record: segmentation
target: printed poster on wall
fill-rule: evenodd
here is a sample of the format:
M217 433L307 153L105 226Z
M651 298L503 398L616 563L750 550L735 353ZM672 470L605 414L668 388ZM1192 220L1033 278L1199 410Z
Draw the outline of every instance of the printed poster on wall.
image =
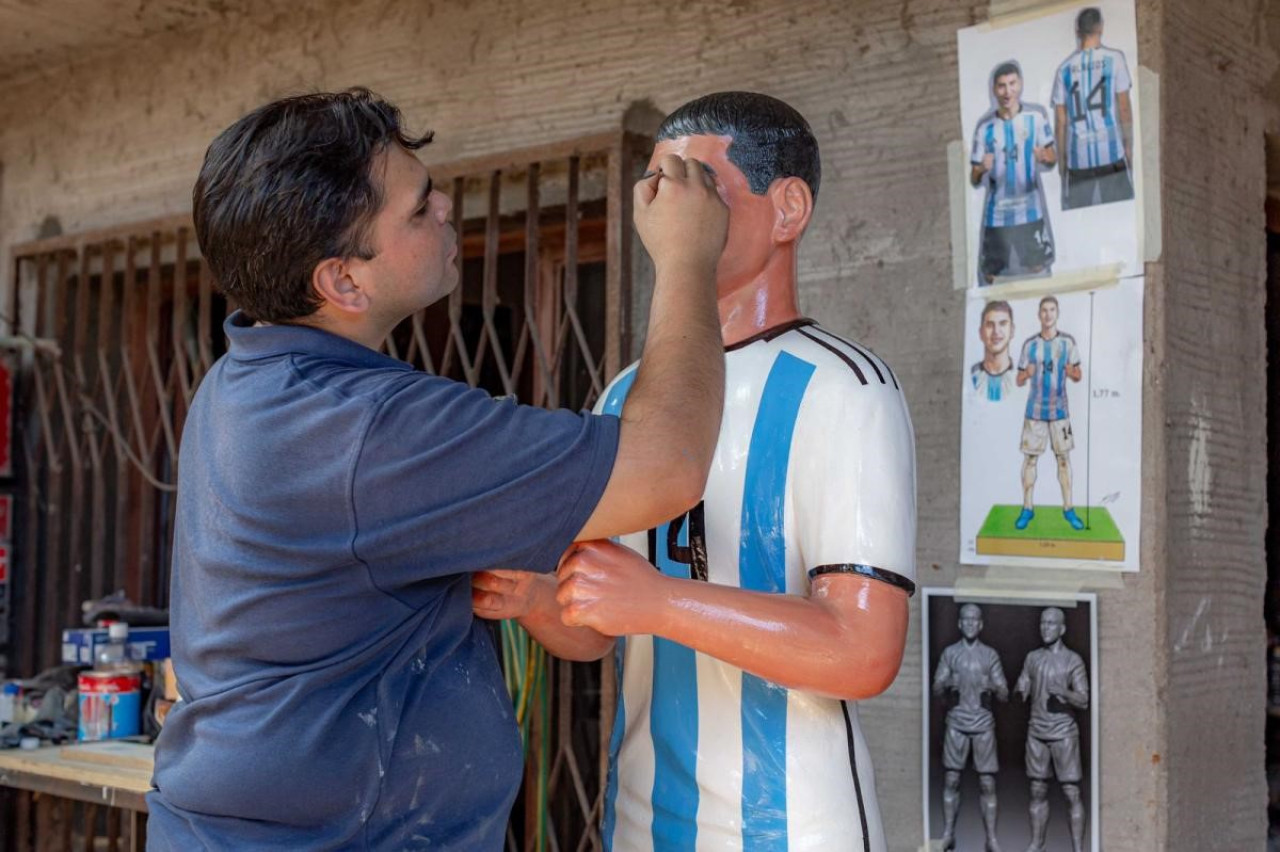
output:
M1096 594L1080 593L1042 600L957 597L952 589L923 588L922 613L924 834L930 849L1095 852L1100 848L1099 801L1099 692Z
M961 563L1063 568L1139 569L1142 408L1142 316L1144 281L1140 276L1088 291L1049 292L1007 299L988 299L975 292L967 300L962 397Z
M965 198L966 262L971 289L1018 287L1031 282L1061 288L1066 282L1142 275L1141 170L1136 16L1132 0L1104 0L1033 17L980 25L958 31L960 102L965 147L968 152Z

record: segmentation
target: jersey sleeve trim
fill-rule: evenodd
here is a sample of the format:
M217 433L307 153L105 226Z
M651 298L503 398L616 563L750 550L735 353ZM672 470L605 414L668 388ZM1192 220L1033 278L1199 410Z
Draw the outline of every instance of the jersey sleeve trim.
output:
M894 572L868 565L856 563L838 563L818 566L809 570L808 575L811 580L819 576L829 574L854 574L882 581L907 592L909 596L913 596L916 590L916 584L908 578Z

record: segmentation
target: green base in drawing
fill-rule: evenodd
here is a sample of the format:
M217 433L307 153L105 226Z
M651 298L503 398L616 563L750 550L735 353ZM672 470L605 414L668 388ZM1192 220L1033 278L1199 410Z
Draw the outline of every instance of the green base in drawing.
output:
M1101 506L1075 506L1076 515L1087 524L1083 530L1074 530L1064 517L1061 505L1036 505L1034 516L1026 528L1018 531L1015 522L1022 510L1022 505L997 505L992 507L976 538L976 553L988 555L1117 561L1124 561L1124 539L1109 511Z

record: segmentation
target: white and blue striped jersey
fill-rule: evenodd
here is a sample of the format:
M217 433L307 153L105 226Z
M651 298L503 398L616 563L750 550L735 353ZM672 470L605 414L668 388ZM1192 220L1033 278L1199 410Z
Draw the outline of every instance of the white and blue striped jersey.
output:
M1086 50L1078 50L1065 60L1056 72L1052 98L1053 107L1065 106L1067 118L1067 168L1075 170L1091 169L1111 165L1125 159L1124 138L1117 107L1118 95L1131 89L1132 83L1124 54L1120 51L1104 47Z
M984 369L983 361L978 361L970 367L970 375L971 383L974 393L981 398L991 402L999 402L1010 397L1015 386L1015 375L1012 364L1001 374L991 374Z
M1059 332L1053 338L1047 339L1038 334L1028 339L1023 345L1018 365L1019 372L1030 369L1028 384L1029 392L1025 418L1035 420L1054 421L1069 418L1066 366L1081 364L1075 340L1071 335Z
M982 223L988 227L1004 227L1034 223L1044 218L1045 209L1040 180L1041 164L1037 162L1033 152L1036 147L1051 148L1055 143L1047 113L1037 105L1024 103L1018 113L1006 119L994 111L983 118L975 134L971 158L972 164L981 164L986 155L993 155L993 164L985 179L988 187Z
M721 431L702 504L686 515L654 530L622 539L665 573L763 592L807 595L812 577L829 572L859 573L914 591L915 570L915 472L913 432L905 400L889 367L865 349L835 336L806 321L797 321L732 348L726 355L726 394ZM705 850L885 849L871 760L855 704L781 687L677 643L648 635L618 640L619 700L613 731L603 827L606 849L616 852L693 852ZM599 410L618 413L635 376L635 366L621 373L606 392Z

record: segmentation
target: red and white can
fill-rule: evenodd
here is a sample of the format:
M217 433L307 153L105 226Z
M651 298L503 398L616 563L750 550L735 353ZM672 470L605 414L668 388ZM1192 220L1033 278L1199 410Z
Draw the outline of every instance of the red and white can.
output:
M82 741L94 741L134 736L140 733L141 701L141 677L139 672L111 672L85 671L78 678L79 706L78 739Z

